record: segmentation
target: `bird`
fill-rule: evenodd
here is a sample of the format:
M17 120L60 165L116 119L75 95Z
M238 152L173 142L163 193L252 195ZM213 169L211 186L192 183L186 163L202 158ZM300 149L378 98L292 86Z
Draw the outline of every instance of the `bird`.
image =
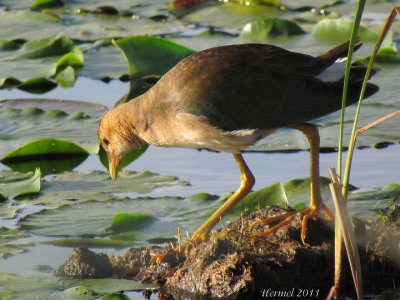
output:
M301 236L304 243L308 218L315 218L322 210L329 219L333 219L333 214L322 201L319 178L319 154L320 140L318 128L308 121L333 113L341 108L345 63L349 45L347 41L322 54L315 56L290 51L274 45L250 43L220 46L201 51L184 58L160 78L158 82L145 93L126 103L117 106L105 114L100 121L98 135L103 148L107 153L111 178L116 180L123 157L132 150L149 144L162 147L181 147L213 150L232 154L240 170L241 182L239 187L192 235L190 241L194 243L206 240L213 227L241 200L250 192L255 183L255 178L244 160L242 151L270 135L279 128L285 127L300 130L306 137L310 146L310 206L301 212L303 216ZM352 64L350 72L346 106L352 104L358 100L366 70L366 67ZM269 224L273 221L280 221L277 225L270 227L261 235L266 236L277 231L293 220L293 212L289 212L275 218L255 221L255 224ZM372 83L367 83L364 98L369 97L378 91L379 87ZM358 41L355 50L362 45Z

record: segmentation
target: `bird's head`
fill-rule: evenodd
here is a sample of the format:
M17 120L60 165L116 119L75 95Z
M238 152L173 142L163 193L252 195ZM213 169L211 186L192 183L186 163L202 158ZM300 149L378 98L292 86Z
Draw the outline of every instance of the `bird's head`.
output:
M121 115L121 111L115 109L105 114L100 122L98 134L101 143L107 154L109 165L109 170L112 180L116 180L120 168L121 162L125 155L133 150L146 144L141 138L137 136L135 128Z

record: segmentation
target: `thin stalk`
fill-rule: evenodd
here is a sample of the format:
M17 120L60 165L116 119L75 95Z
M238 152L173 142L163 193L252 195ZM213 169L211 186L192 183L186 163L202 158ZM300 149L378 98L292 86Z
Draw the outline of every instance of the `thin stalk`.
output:
M342 106L340 120L339 138L338 149L337 172L339 183L342 182L342 167L343 143L344 121L345 111L347 99L348 84L349 80L352 58L360 24L366 1L367 0L359 0L351 35L345 72L342 99ZM339 296L339 288L342 275L342 263L343 259L342 254L343 250L343 242L339 217L336 213L335 222L335 268L334 285L331 290L332 294L331 296L338 298Z
M358 5L354 22L351 34L349 48L347 57L345 73L344 78L344 83L342 97L342 102L340 120L338 150L337 171L339 180L341 183L342 173L343 137L344 133L344 121L347 98L348 85L352 60L354 49L355 44L358 39L358 32L360 25L363 12L365 6L366 0L359 0Z
M370 77L375 60L379 50L386 35L389 30L394 19L396 15L400 13L400 8L396 6L392 11L385 22L383 27L380 33L370 58L366 73L364 79L358 103L354 119L352 131L350 139L349 147L347 156L345 169L343 177L343 198L346 200L348 189L352 159L355 145L355 136L357 128L358 121L360 113L362 101L364 97L368 80Z
M349 216L345 201L343 199L342 193L342 189L337 177L336 172L332 167L329 170L331 181L330 187L333 198L337 216L338 216L341 225L344 243L345 243L347 254L354 282L357 295L357 299L363 299L363 288L361 266L360 258L357 246L355 235L351 224L351 220Z

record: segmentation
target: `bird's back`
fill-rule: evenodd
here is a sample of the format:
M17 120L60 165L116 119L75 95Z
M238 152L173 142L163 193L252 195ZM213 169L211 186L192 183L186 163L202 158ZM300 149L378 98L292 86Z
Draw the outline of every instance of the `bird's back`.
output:
M206 117L209 123L225 131L253 128L265 129L272 128L277 128L308 121L333 112L340 109L343 83L340 79L333 82L324 82L316 77L323 72L339 58L346 55L348 44L345 43L320 56L314 57L303 54L291 52L275 46L263 44L248 44L224 46L208 49L193 55L183 60L162 78L155 88L162 89L169 92L164 94L168 101L173 101L183 111L190 114ZM360 90L365 68L355 67L350 80L348 105L356 101ZM366 92L366 98L378 90L377 86L369 83Z

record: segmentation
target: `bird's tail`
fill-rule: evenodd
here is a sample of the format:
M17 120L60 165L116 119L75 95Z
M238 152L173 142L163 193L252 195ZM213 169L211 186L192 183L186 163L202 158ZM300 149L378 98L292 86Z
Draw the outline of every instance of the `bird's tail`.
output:
M329 61L332 63L336 61L338 59L347 57L350 43L350 41L347 41L343 43L330 50L319 55L319 59L320 58L325 61ZM354 51L358 50L362 45L361 41L358 39L355 44Z
M360 93L362 88L362 84L366 73L367 67L355 65L351 67L350 72L348 89L347 100L347 105L350 105L358 101ZM365 91L364 98L367 98L373 95L379 91L379 86L372 83L368 82ZM339 85L342 90L344 78L335 83ZM375 70L372 70L370 78L377 72Z

